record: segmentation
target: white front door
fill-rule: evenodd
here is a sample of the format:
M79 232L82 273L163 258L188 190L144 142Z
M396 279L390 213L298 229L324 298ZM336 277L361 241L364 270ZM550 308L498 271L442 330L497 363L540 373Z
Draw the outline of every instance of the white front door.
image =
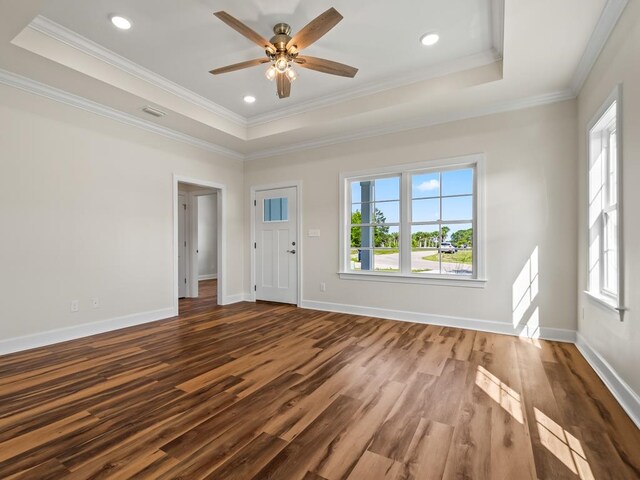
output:
M256 206L255 242L256 299L276 302L296 304L298 300L297 282L298 274L297 268L298 264L297 259L299 252L299 246L297 236L297 223L296 186L286 188L261 191L256 192Z
M186 205L186 199L184 195L180 194L178 196L178 274L179 298L183 298L186 297L187 287L187 238Z

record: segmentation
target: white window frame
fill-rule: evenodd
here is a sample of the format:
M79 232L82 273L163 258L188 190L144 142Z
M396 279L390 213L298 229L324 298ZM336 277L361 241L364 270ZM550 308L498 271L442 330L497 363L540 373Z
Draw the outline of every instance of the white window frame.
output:
M484 288L487 282L486 269L485 200L484 182L485 174L485 154L472 154L463 156L402 165L391 166L361 171L341 173L339 178L340 184L339 275L340 279L401 283L410 283ZM473 253L474 263L473 275L469 276L421 273L408 273L411 269L410 243L412 222L410 207L412 198L411 185L411 175L432 172L439 172L470 167L474 169L474 212L472 224L474 231ZM400 260L401 272L354 271L349 269L350 253L351 190L348 185L353 181L384 177L400 175Z
M618 85L599 109L587 126L586 133L587 166L586 170L587 184L587 205L586 240L587 262L586 275L587 289L584 293L593 300L604 306L617 311L621 314L625 311L624 302L624 258L623 239L622 152L623 139L622 132L622 86ZM602 150L606 150L605 161L601 168L604 181L603 205L599 213L597 223L597 233L599 237L598 279L597 285L593 285L589 264L591 256L590 247L593 232L590 228L591 219L593 214L590 210L589 200L591 189L591 182L590 171L594 155L602 155ZM615 209L617 217L617 293L606 288L605 279L607 267L607 256L605 251L606 233L606 215ZM610 151L610 133L615 129L616 135L616 195L615 202L610 202L610 188L609 163L611 158ZM616 110L615 116L607 121L606 125L601 125L610 110L615 105ZM593 144L596 140L600 137L600 147L598 151L593 151Z

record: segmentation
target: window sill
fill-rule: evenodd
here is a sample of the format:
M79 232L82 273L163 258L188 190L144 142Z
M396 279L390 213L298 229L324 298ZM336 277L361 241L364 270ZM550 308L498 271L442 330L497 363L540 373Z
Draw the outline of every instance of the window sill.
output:
M621 314L627 309L624 307L618 306L617 302L614 300L594 293L586 290L583 292L591 299L598 304Z
M485 288L487 281L486 279L466 278L447 276L422 276L372 272L338 272L339 278L349 280L354 280L371 281L393 283L418 284L461 287L472 288Z

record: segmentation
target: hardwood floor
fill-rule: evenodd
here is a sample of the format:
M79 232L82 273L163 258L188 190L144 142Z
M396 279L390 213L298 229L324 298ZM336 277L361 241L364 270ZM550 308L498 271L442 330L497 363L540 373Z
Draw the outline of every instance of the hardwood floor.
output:
M573 345L540 341L464 330L305 310L283 305L242 303L226 307L215 307L215 282L203 283L204 300L182 300L180 317L16 354L0 357L0 478L32 479L173 478L313 480L356 479L640 479L640 433Z

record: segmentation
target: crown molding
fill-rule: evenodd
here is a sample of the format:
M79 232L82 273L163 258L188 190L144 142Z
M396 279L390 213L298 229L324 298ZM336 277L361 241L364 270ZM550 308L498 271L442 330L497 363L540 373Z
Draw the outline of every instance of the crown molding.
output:
M629 0L608 0L599 18L571 80L571 88L576 95L580 92L585 82L595 63L617 23Z
M362 139L402 132L456 121L549 104L575 98L575 93L571 90L565 90L504 102L498 102L487 106L439 115L434 115L382 127L369 129L349 134L328 136L318 139L275 148L256 151L245 155L239 152L168 128L90 100L8 71L0 69L0 83L9 86L41 96L112 119L124 124L132 126L233 159L250 161L338 144L346 143Z
M14 73L0 69L0 83L9 86L44 97L112 119L124 124L142 129L184 143L227 157L240 160L244 159L244 155L235 151L168 128L90 100L47 85Z
M502 45L495 45L496 34L495 30L496 18L492 20L494 27L493 41L494 45L488 50L472 55L414 71L408 74L400 76L396 75L358 87L346 90L295 105L248 118L231 111L200 95L154 72L39 14L27 27L128 73L227 120L245 128L249 128L340 103L346 100L373 94L441 76L490 64L502 59ZM504 0L493 0L498 7L493 7L493 16L498 15L499 33L498 37L502 36L504 21L499 12L503 12Z
M39 15L32 20L28 27L36 31L76 49L108 64L116 67L130 74L164 90L180 98L238 125L246 127L248 122L246 118L207 99L167 79L114 52L43 16Z
M249 128L280 120L284 118L305 113L346 101L423 81L450 74L487 65L501 60L501 56L492 47L491 49L472 55L420 69L418 69L407 75L395 75L357 87L339 91L335 93L297 104L292 106L253 116L249 118L247 124Z
M503 102L497 102L486 106L449 113L429 116L419 119L366 130L350 134L329 136L320 139L269 149L258 151L245 155L245 160L250 161L307 150L345 143L363 139L407 131L462 120L480 117L493 114L523 109L574 99L577 95L570 89Z

